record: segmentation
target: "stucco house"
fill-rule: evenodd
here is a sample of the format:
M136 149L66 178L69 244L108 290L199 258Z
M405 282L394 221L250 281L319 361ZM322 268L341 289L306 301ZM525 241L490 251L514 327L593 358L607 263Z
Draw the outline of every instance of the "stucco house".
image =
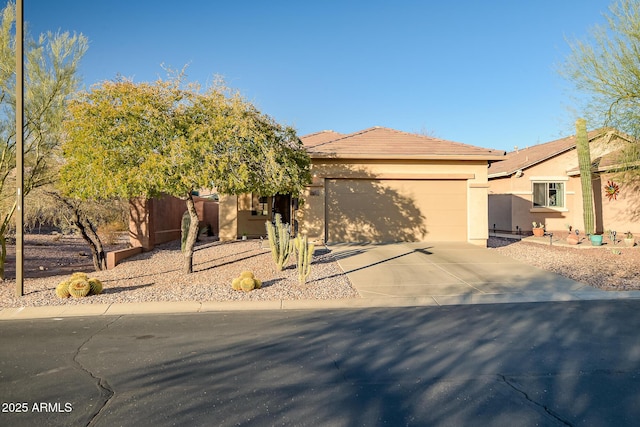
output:
M269 195L249 194L238 196L220 196L219 233L221 240L232 240L244 235L255 237L265 235L265 221L271 220L274 213L281 213L285 221L294 225L296 230L307 234L311 239L327 242L463 241L486 247L488 235L488 203L487 199L489 163L503 158L504 152L381 127L371 128L345 135L332 131L324 131L300 137L311 157L313 182L306 189L300 200L294 199L289 195Z
M573 229L584 230L581 186L575 135L507 153L503 161L492 163L489 172L489 229L527 234L532 230L532 222L543 222L548 231L567 231L569 224ZM619 132L603 129L588 132L592 164L596 233L602 233L607 230L615 230L619 233L630 231L640 234L640 185L632 182L621 183L616 172L620 164L619 155L624 145L634 143L630 137ZM604 189L608 181L616 183L621 190L615 199L609 200Z

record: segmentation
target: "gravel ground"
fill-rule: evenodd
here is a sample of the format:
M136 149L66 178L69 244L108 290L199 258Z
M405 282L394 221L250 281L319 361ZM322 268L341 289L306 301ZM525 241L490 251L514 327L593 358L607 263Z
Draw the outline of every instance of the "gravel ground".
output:
M183 258L179 248L179 242L173 242L158 246L155 250L127 259L113 270L94 272L91 266L91 259L85 255L77 261L78 269L71 269L67 265L63 275L58 274L60 269L54 263L47 266L44 256L52 257L60 243L41 238L38 246L28 246L25 239L25 270L44 277L31 278L29 273L25 272L25 295L19 298L15 297L15 280L7 280L0 286L0 307L120 303L160 301L217 301L327 299L354 298L357 294L329 251L324 246L316 249L311 272L305 285L298 284L297 270L292 259L283 271L278 271L271 257L270 251L261 247L261 242L254 240L225 243L213 242L202 242L197 245L194 255L194 274L183 274ZM103 282L104 290L103 294L77 299L58 299L55 294L55 286L73 271L83 271ZM236 291L231 288L231 280L247 270L252 271L257 278L263 281L263 288L249 292ZM78 258L78 248L66 251ZM39 258L32 253L38 249L43 255ZM38 262L38 267L26 268L27 264L34 266ZM77 244L82 248L82 241L78 239ZM26 258L31 252L31 262ZM74 242L66 242L67 247Z
M357 294L329 251L324 246L316 249L311 275L305 285L299 285L293 260L282 272L276 269L268 249L262 248L260 241L251 240L226 243L206 241L198 244L194 257L194 274L183 274L183 260L178 241L161 245L153 251L130 258L110 271L94 272L87 247L80 238L71 236L30 235L25 237L25 297L15 298L15 269L11 261L13 247L9 247L7 274L8 279L0 283L0 308L28 306L95 304L158 301L220 301L265 300L326 299L357 298ZM610 248L584 249L543 245L490 237L488 246L503 255L605 290L640 290L640 247L618 249L621 254L614 254ZM58 299L55 294L55 286L75 271L82 271L101 280L105 287L104 294L78 299ZM263 283L263 288L246 293L233 290L230 285L233 278L250 269ZM107 250L126 247L122 242Z
M634 248L616 247L608 245L597 248L581 249L569 247L552 246L491 237L487 245L499 253L522 262L550 271L554 272L569 278L605 290L640 290L640 248L637 244Z

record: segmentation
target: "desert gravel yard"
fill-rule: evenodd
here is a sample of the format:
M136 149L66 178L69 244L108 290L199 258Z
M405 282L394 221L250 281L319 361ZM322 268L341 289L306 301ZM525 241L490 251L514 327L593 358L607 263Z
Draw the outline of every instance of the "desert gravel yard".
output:
M619 291L630 290L640 290L640 249L638 245L632 248L609 245L596 248L580 249L576 248L544 245L491 237L489 241L489 247L504 255L525 263L559 274L571 279L605 290Z
M299 285L293 257L284 271L278 271L271 257L270 250L263 248L259 240L240 241L227 243L211 242L202 242L197 245L194 255L194 274L183 274L183 259L179 241L157 246L155 250L127 259L112 270L94 272L91 266L91 257L77 256L81 251L88 252L81 239L72 240L67 237L62 243L40 238L37 245L31 245L33 238L25 238L25 296L15 298L15 280L5 280L0 291L0 307L38 306L68 304L99 304L162 301L215 301L325 299L353 298L358 296L328 250L323 247L317 248L310 275L305 285ZM77 299L58 299L55 294L55 286L74 271L83 271L103 282L104 290L103 294ZM232 280L248 269L263 282L262 288L247 293L233 290L231 286ZM56 243L69 247L73 245L75 250L66 250L67 257L59 257L57 265L49 253L56 249ZM68 254L76 254L78 268L70 269L73 258ZM56 270L65 270L65 275L54 275ZM34 251L43 252L41 257L34 256ZM44 277L29 278L29 269L31 274Z
M73 304L99 304L162 301L212 301L330 299L357 298L358 295L328 249L323 246L316 249L311 275L304 286L299 285L293 259L284 271L277 271L269 251L256 240L223 243L207 241L198 244L194 257L194 274L183 274L183 258L177 242L160 245L153 251L130 258L112 270L93 273L88 248L80 238L71 236L27 235L25 239L25 297L15 298L15 267L11 258L14 248L10 247L7 279L0 286L0 308L10 307ZM640 247L620 248L618 254L606 248L580 250L566 247L549 246L496 238L489 238L489 247L503 255L605 290L640 290ZM83 271L101 280L105 288L104 293L80 299L58 299L55 294L55 286L75 271ZM230 285L233 278L246 270L252 271L263 283L263 288L246 293L233 290ZM109 246L110 250L124 246Z

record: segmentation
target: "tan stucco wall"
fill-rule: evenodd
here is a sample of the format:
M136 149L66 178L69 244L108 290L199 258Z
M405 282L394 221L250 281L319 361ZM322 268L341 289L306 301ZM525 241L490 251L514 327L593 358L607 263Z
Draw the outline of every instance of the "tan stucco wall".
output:
M487 204L487 163L480 161L469 161L465 162L457 161L352 161L329 159L325 160L314 160L312 166L313 184L306 189L303 195L304 202L301 207L298 217L300 224L300 230L307 233L310 238L318 240L325 240L326 204L326 191L325 178L411 179L459 179L466 182L467 194L466 206L467 214L466 234L469 242L479 245L484 246L488 237L487 223L488 219Z
M238 196L230 195L219 195L219 237L221 241L235 240L238 236L238 217L237 213L238 205Z
M489 180L489 227L493 229L494 223L498 230L524 231L528 232L532 230L532 222L543 222L548 230L565 230L567 225L571 225L575 228L584 229L581 214L576 218L576 200L581 203L580 181L577 182L577 195L575 181L570 179L566 172L577 165L576 150L571 150L546 161L525 169L520 176L515 175ZM544 208L533 209L533 185L534 181L557 181L565 183L565 207L556 209Z
M599 192L594 189L596 224L600 224L599 232L604 232L608 230L616 230L618 236L625 232L630 231L637 237L640 236L640 179L633 182L622 182L619 177L614 174L602 174L598 183L600 185ZM609 200L606 195L603 189L608 180L612 180L620 186L620 192L616 199ZM579 177L572 178L579 182Z

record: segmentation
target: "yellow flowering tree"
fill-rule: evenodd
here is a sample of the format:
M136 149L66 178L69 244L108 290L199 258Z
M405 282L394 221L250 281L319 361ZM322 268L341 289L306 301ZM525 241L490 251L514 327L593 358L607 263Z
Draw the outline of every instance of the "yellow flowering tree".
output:
M61 170L59 187L64 195L84 200L107 200L114 198L152 197L165 193L184 200L191 220L185 249L185 272L191 273L193 269L193 251L198 231L198 220L192 195L195 190L215 187L222 194L240 194L250 192L265 194L287 193L298 194L310 180L309 159L293 128L280 125L238 94L218 84L203 90L196 84L182 84L180 76L148 83L137 83L124 79L102 82L70 103L64 126L66 137L63 147L65 163Z

